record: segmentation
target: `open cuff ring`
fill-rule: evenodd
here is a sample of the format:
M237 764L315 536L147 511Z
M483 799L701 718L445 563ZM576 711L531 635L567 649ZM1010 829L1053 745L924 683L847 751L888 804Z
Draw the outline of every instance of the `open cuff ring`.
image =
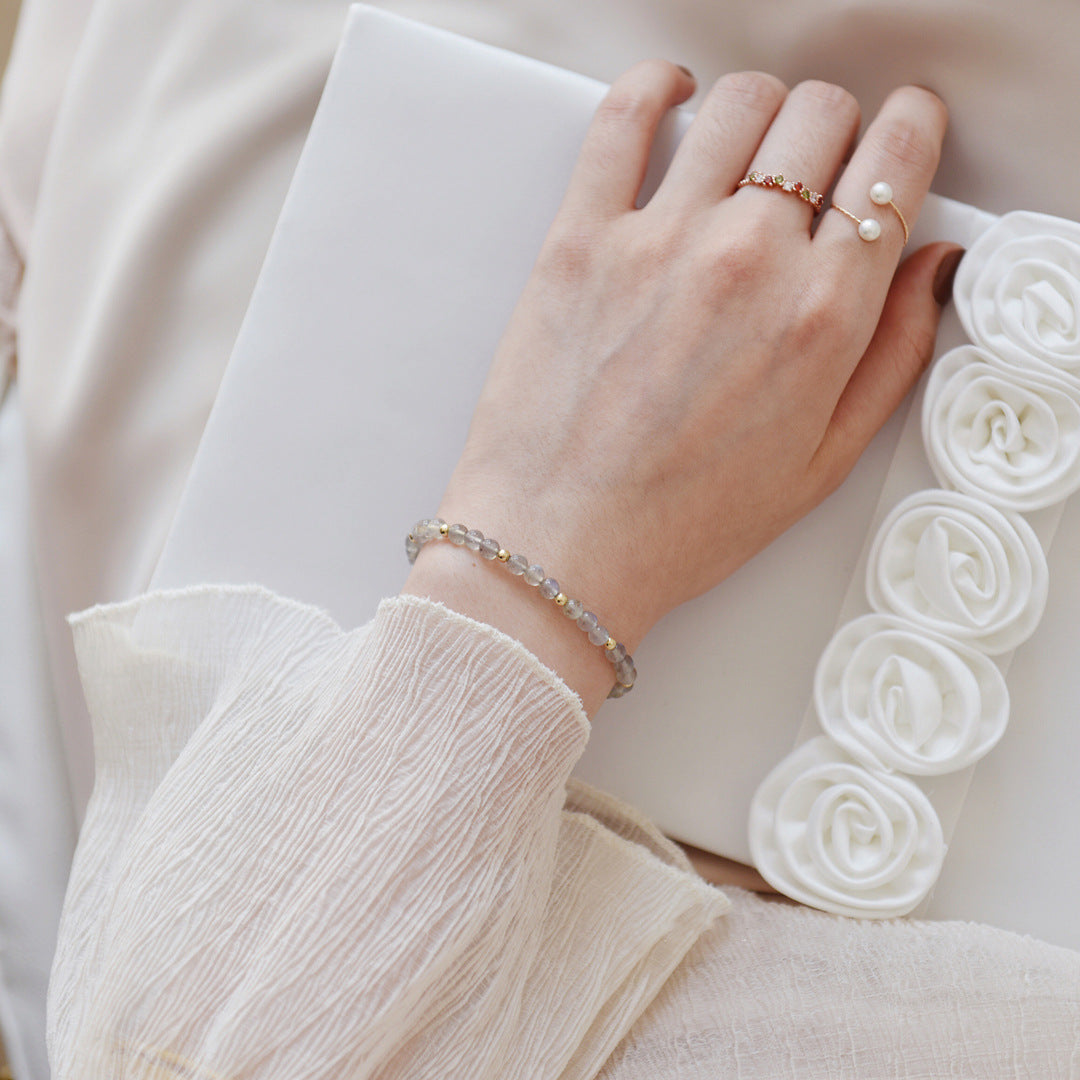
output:
M891 207L896 214L903 228L905 246L910 238L909 227L903 214L893 199L893 191L890 185L883 181L878 181L871 186L869 194L871 200L875 205ZM860 238L865 241L870 242L877 240L881 234L881 224L876 218L870 217L861 219L848 210L833 203L829 208L838 211L856 224Z
M757 171L753 171L737 183L737 188L741 188L747 185L753 185L775 189L798 196L811 205L816 213L821 211L824 205L824 196L811 190L800 181L794 181L787 179L781 174L766 174Z

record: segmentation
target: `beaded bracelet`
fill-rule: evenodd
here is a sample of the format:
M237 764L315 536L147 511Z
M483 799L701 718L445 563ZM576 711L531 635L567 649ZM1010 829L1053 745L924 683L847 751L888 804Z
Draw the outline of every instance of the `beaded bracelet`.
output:
M540 596L555 603L588 637L591 643L602 648L613 668L616 681L607 697L618 698L629 692L636 681L636 670L633 659L623 644L617 642L600 623L596 615L585 610L583 602L566 596L555 579L546 576L542 566L530 564L528 559L519 554L513 555L494 539L484 537L480 531L458 524L450 525L437 518L420 520L408 535L406 541L406 552L410 563L414 563L423 545L434 540L444 539L457 546L464 546L488 560L503 563L512 575L522 578L529 585L538 589Z

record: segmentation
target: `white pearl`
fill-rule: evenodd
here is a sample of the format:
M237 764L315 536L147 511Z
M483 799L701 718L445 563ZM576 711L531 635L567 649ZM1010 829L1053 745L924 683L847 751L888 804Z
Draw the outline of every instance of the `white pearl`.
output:
M871 186L870 193L870 197L873 202L878 205L887 205L893 200L893 191L890 185L883 181L878 181Z
M870 218L866 218L861 221L858 227L859 236L865 241L874 241L881 235L881 225L876 219Z

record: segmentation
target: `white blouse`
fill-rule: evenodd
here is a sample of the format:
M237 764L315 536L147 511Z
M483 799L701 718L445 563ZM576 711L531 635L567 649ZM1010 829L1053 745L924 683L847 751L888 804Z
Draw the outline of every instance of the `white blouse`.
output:
M72 620L93 725L98 773L68 892L50 993L50 1054L56 1080L384 1077L613 1078L941 1075L1066 1077L1080 1042L1080 955L999 931L959 924L860 924L735 892L735 906L694 874L681 851L631 810L568 779L589 734L577 697L517 642L488 627L414 596L385 601L369 626L347 633L321 612L251 588L198 588L94 609Z

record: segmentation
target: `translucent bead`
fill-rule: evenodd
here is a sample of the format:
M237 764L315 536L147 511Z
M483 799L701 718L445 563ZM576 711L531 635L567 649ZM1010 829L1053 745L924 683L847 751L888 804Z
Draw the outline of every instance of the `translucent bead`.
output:
M517 555L512 555L505 565L506 565L510 572L516 576L521 576L528 568L528 560L523 556L519 554Z
M539 589L539 593L542 598L550 600L555 598L561 590L557 581L551 578L547 578L541 582Z
M607 629L601 625L598 625L588 632L589 641L594 645L601 646L605 644L609 636Z
M524 579L526 583L532 586L539 586L545 577L545 572L541 566L535 564L528 567L524 574Z
M584 612L577 618L577 625L584 633L589 634L598 626L598 620L595 614L588 612Z
M575 621L584 613L584 605L580 600L574 599L569 599L563 609L563 613L571 620Z
M616 682L607 696L610 699L616 699L622 697L632 689L632 687L623 685L617 682Z
M631 658L628 657L615 667L616 681L625 686L632 686L636 679L636 669Z
M420 550L420 545L414 540L412 536L406 537L406 553L410 563L414 562Z
M486 538L480 543L479 550L482 557L488 560L493 560L497 555L500 549L498 541L490 538Z
M438 538L440 534L440 526L445 523L440 519L425 519L417 524L413 530L413 536L418 542L422 544Z
M465 538L468 530L464 524L454 524L449 526L447 537L455 546L462 546L465 542Z
M621 643L617 643L614 649L605 652L609 660L613 665L618 665L627 655L626 647Z
M482 532L474 529L470 529L465 533L464 540L464 545L470 550L475 552L479 550L481 544L484 539Z

